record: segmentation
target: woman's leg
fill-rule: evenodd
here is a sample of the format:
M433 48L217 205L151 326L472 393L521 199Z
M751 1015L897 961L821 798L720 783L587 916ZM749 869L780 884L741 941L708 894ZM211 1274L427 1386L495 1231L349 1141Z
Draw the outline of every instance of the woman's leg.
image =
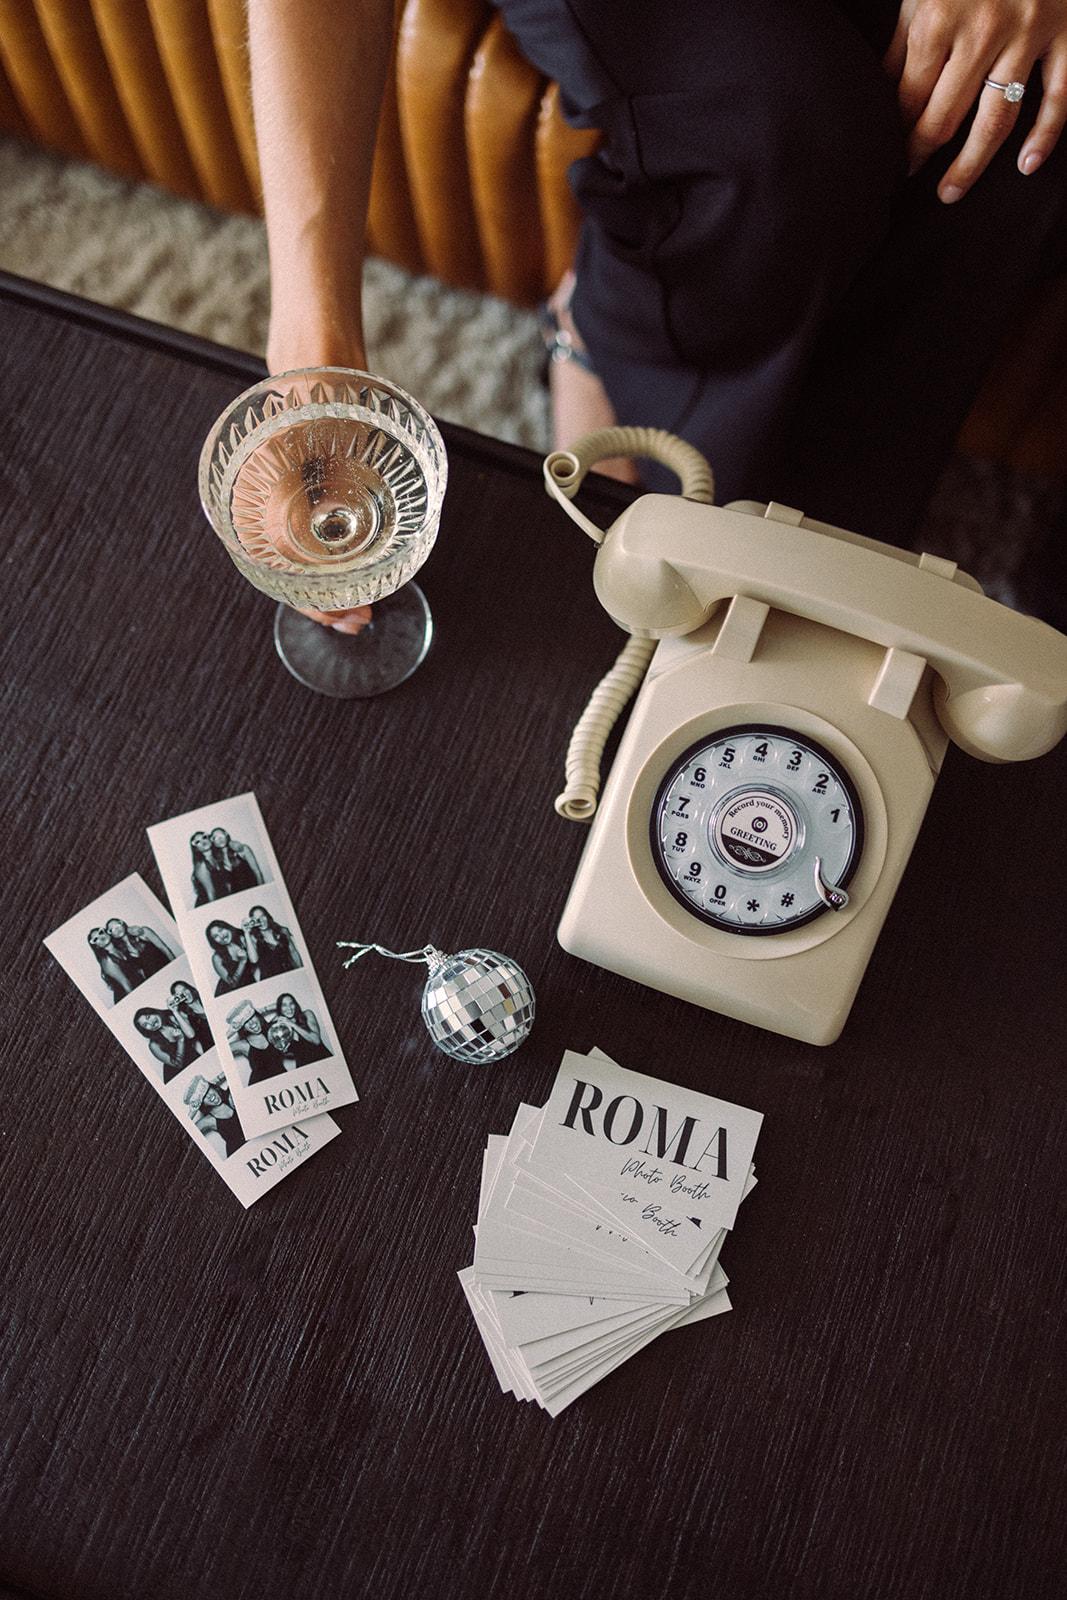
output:
M656 5L629 0L506 0L505 14L527 54L560 79L567 108L608 135L603 151L572 169L572 180L586 220L579 247L574 318L621 421L653 424L680 433L708 452L726 497L752 493L753 470L775 444L829 310L883 236L905 156L892 90L873 46L830 0L684 0Z

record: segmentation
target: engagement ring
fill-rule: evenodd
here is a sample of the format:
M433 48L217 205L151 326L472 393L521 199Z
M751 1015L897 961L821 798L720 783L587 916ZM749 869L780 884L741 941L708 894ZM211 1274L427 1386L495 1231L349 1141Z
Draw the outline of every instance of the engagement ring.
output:
M997 82L987 77L984 81L985 86L1003 93L1008 102L1015 103L1022 100L1026 87L1025 83L1018 81L1012 81L1006 84Z

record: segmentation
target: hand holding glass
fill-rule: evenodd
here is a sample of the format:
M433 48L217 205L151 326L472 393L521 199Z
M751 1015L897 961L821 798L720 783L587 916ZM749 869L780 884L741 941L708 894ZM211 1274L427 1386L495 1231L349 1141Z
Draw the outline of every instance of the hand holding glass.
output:
M421 406L396 385L362 372L338 368L301 369L264 380L237 397L212 427L200 456L199 487L204 511L238 568L259 589L282 602L275 618L275 641L284 664L307 686L337 697L362 697L384 692L409 676L425 655L433 629L428 607L419 587L408 581L424 562L436 539L447 476L446 452L438 428ZM343 633L301 615L296 608L341 611L373 604L372 622L356 634Z

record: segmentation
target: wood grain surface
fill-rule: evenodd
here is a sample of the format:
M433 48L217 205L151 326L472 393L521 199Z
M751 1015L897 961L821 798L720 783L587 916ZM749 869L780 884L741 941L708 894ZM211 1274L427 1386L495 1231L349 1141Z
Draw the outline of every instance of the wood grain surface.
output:
M451 478L441 535L423 578L437 626L431 656L408 684L374 702L339 704L301 690L273 656L269 603L241 579L201 518L194 479L201 438L230 398L259 374L251 360L8 282L0 290L2 1029L0 1036L0 1582L46 1600L276 1600L709 1597L743 1600L1050 1600L1064 1593L1067 1030L1063 993L1065 750L1023 767L984 767L953 751L843 1039L823 1051L722 1019L595 969L561 952L553 935L584 836L553 813L569 728L619 639L591 594L591 547L542 493L536 457L450 428ZM631 1067L764 1111L755 1190L723 1252L735 1311L660 1339L554 1420L500 1394L455 1276L469 1262L482 1149L522 1102L543 1102L565 1049L598 1046ZM46 951L41 938L133 870L160 892L145 827L248 788L257 794L362 1100L338 1113L342 1136L244 1212ZM466 1067L433 1051L419 1016L420 969L370 958L343 973L338 939L501 949L530 973L539 1006L531 1040L498 1067ZM619 495L606 487L583 502L605 523Z

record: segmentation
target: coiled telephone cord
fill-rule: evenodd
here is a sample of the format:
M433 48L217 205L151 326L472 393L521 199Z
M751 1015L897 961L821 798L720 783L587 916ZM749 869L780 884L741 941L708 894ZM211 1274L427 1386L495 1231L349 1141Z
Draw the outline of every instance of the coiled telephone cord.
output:
M679 475L682 496L703 503L713 503L713 471L704 456L690 444L663 430L633 427L611 427L582 437L566 450L557 450L544 459L544 476L547 489L577 525L599 544L605 536L603 531L571 503L588 471L599 461L621 455L655 460ZM572 734L565 761L565 788L555 801L555 811L569 820L589 821L595 813L600 785L600 766L605 745L620 714L644 678L658 641L631 635L614 664L595 689Z

